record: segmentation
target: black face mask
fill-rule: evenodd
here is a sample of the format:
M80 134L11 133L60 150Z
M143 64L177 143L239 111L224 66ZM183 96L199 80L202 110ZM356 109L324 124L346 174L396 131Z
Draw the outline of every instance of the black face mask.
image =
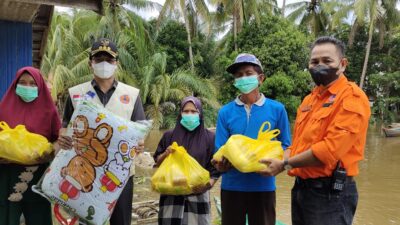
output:
M313 80L317 86L321 85L325 86L337 79L340 76L336 74L338 73L336 72L340 69L338 68L332 68L325 65L318 65L312 68L309 68L309 71L311 75Z

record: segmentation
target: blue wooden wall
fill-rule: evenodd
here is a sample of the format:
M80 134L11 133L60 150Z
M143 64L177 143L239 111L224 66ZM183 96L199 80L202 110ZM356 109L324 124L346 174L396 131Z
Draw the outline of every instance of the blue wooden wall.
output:
M32 65L32 23L25 23L4 21L0 21L0 100L6 91L13 80L15 76L17 70L22 67Z

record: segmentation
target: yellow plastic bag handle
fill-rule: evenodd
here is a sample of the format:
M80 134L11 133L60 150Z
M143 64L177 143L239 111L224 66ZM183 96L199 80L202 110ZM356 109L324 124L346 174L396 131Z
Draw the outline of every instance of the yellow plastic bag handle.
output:
M10 128L6 122L5 121L1 121L0 124L0 130L9 130Z
M184 147L178 145L177 142L173 142L171 146L171 148L177 152L181 153L185 153L187 152Z
M269 140L270 140L276 137L280 134L280 130L278 129L270 130L271 128L271 124L267 121L265 122L264 122L260 128L258 134L258 138L256 139ZM268 128L264 131L263 131L266 125L268 125Z

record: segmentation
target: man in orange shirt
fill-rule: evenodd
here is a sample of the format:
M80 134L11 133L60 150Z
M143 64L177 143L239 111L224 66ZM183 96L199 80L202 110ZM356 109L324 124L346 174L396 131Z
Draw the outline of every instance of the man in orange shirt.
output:
M363 159L370 111L369 101L364 92L354 83L348 81L344 74L348 62L344 55L345 48L342 42L332 37L320 37L312 44L309 65L309 71L316 85L312 92L304 99L297 112L292 145L285 152L285 156L283 161L271 159L267 159L260 161L270 166L260 174L268 176L275 176L284 170L288 170L288 174L296 178L292 193L292 225L347 225L352 223L358 200L356 184L353 177L358 175L358 162Z

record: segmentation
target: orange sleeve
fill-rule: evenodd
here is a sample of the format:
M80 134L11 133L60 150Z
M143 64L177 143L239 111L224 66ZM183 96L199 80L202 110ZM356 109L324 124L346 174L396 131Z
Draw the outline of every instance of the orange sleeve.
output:
M315 157L316 157L328 167L334 167L337 163L351 148L358 140L360 134L359 132L365 123L368 123L368 116L366 117L364 112L366 111L359 103L358 105L359 98L355 98L350 95L343 100L341 107L333 118L329 125L325 136L322 141L316 143L311 146L312 151Z

